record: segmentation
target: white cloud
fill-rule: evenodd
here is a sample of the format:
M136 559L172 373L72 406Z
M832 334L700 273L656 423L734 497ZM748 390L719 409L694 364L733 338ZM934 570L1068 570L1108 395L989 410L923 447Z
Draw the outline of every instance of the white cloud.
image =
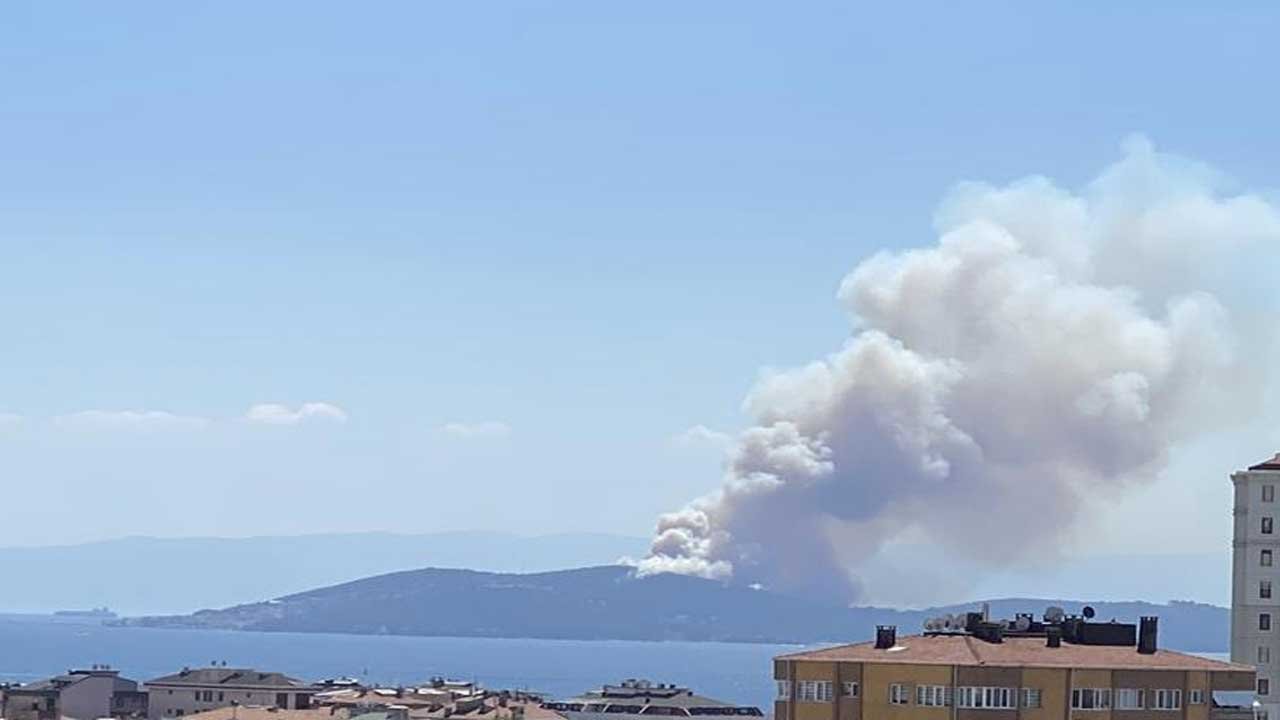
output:
M446 434L454 437L466 439L493 438L500 438L509 436L511 432L510 426L500 421L482 421L480 422L450 422L443 425L441 429Z
M309 402L301 405L296 410L282 404L270 403L261 403L253 405L245 412L244 419L248 422L257 424L278 425L295 425L306 422L317 421L344 423L348 420L348 415L344 410L332 404L321 402Z
M729 434L711 429L702 424L698 424L691 427L673 437L671 442L678 447L693 448L709 447L721 450L728 450L733 445L733 437Z
M201 429L209 424L209 419L193 416L184 416L164 411L148 410L99 410L95 409L57 416L52 419L56 426L68 429L87 430L145 430L168 429Z

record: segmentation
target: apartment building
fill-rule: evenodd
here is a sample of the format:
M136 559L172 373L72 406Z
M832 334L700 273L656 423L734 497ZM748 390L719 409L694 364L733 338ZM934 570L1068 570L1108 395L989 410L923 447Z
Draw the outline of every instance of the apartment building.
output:
M7 686L0 694L0 717L9 720L60 720L65 717L77 720L96 720L100 718L119 718L142 717L146 716L146 695L139 690L137 682L119 677L119 671L105 667L96 666L86 670L69 670L66 674L21 685Z
M1024 614L1009 622L991 622L977 614L933 624L936 630L901 638L893 627L878 627L876 641L784 655L774 659L774 677L778 684L775 720L1252 720L1251 695L1255 679L1254 668L1156 648L1156 618L1143 618L1141 639L1134 624L1089 622L1086 618L1060 617L1060 611L1039 622Z
M185 668L181 672L146 681L145 685L148 696L148 717L152 720L172 719L221 707L237 705L297 710L311 707L311 699L320 687L274 672L266 672L245 668L231 668L215 666L204 668Z
M1277 488L1280 484L1280 454L1271 459L1232 474L1231 479L1234 486L1231 637L1231 658L1233 662L1253 664L1257 666L1257 686L1254 693L1264 718L1280 718L1280 673L1276 663L1280 661L1280 652L1275 623L1280 621L1280 603L1276 593L1280 591L1280 539L1275 526L1280 507L1276 502Z

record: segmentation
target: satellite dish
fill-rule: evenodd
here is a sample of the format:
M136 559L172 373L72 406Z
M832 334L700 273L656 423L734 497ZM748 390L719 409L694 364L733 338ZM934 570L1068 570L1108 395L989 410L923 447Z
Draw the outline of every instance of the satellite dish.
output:
M1061 623L1065 616L1065 612L1061 607L1051 606L1046 609L1044 614L1044 618L1046 622L1053 624Z
M1091 619L1095 617L1096 613L1092 606L1085 606L1082 610L1083 617L1087 619Z
M1018 632L1025 632L1030 628L1031 622L1029 618L1024 615L1019 615L1014 622L1014 629Z

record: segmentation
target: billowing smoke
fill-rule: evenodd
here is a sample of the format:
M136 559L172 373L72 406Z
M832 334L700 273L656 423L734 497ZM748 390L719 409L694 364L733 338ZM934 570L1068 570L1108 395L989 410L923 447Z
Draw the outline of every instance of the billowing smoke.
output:
M754 422L731 448L722 489L660 518L649 556L639 563L640 573L678 572L852 600L859 593L853 569L890 539L910 530L961 554L1010 557L1044 550L1061 538L1091 495L1110 495L1158 475L1171 448L1227 421L1237 420L1257 407L1275 324L1242 278L1280 272L1280 210L1260 196L1223 190L1224 180L1202 166L1156 152L1141 137L1127 142L1123 158L1077 194L1036 176L1004 187L964 183L945 199L936 215L937 243L929 247L875 255L852 269L837 293L852 318L853 334L839 351L809 365L763 376L743 404Z

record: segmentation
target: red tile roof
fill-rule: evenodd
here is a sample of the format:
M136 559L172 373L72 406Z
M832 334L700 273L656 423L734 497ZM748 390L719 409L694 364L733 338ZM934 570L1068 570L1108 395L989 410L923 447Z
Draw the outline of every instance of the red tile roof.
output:
M1127 670L1188 670L1254 672L1254 667L1213 660L1170 650L1159 650L1153 654L1141 654L1132 646L1075 645L1065 642L1058 648L1047 647L1045 638L1029 637L1005 638L1002 643L991 643L966 635L900 636L897 646L888 650L877 649L869 642L805 651L779 656L780 660L855 662L1007 667L1034 667Z
M1250 470L1280 470L1280 453L1277 453L1275 456L1261 463L1256 464L1248 468Z

